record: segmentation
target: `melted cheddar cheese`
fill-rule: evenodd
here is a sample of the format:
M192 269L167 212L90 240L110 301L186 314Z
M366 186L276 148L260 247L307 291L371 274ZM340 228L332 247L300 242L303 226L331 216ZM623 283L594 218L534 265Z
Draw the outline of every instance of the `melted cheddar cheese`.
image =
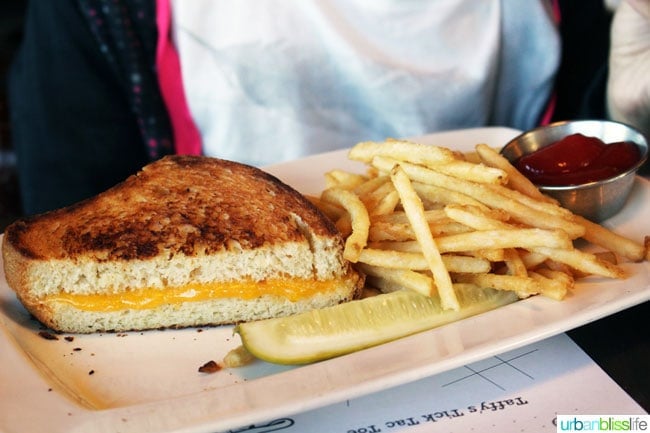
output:
M253 299L265 295L273 295L286 298L292 301L296 301L313 296L317 293L333 290L339 282L338 280L319 281L299 279L285 279L281 280L270 280L259 282L246 281L210 283L202 284L198 283L162 289L152 288L146 288L113 294L74 294L64 293L48 296L46 300L67 303L80 310L109 312L127 309L152 309L164 304L177 304L223 298Z

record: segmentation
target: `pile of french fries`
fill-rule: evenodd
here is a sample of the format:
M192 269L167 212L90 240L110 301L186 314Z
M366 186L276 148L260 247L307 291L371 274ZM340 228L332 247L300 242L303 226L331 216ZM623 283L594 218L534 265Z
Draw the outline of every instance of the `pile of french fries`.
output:
M477 144L474 152L463 154L441 147L388 138L385 142L360 142L349 151L348 158L366 163L368 169L362 174L335 169L326 174L326 188L319 197L309 197L336 225L345 237L345 258L366 275L369 285L383 292L408 289L439 298L444 309L460 309L455 292L459 285L472 285L516 292L522 298L540 294L561 301L573 288L576 280L589 275L620 279L626 276L620 262L648 260L648 237L641 243L622 236L602 226L572 213L541 192L494 149L484 144ZM596 253L575 247L577 243L597 245Z

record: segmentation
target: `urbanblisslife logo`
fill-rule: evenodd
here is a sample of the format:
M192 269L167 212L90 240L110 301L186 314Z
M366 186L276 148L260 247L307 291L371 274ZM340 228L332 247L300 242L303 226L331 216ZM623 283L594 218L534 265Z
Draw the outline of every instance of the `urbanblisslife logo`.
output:
M558 415L556 425L557 427L556 432L650 432L650 415Z

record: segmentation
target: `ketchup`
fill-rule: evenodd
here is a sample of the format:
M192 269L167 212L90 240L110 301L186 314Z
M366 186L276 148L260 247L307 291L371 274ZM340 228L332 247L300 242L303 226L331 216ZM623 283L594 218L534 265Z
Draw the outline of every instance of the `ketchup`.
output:
M626 171L639 161L640 155L638 148L634 143L629 141L606 144L601 140L595 137L588 137L577 133L571 135L518 159L515 164L518 170L536 184L554 186L582 184L605 179L615 176Z

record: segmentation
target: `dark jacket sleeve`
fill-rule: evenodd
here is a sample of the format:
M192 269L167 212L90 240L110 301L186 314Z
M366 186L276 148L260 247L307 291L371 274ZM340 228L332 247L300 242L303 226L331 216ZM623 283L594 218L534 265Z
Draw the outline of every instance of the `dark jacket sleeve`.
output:
M603 119L607 117L605 100L608 69L608 65L612 13L606 9L603 0L559 0L561 18L559 30L562 42L562 53L561 62L556 81L556 89L557 103L553 120L588 119Z
M33 214L70 204L104 190L132 174L148 162L173 151L170 124L158 90L155 72L155 11L153 1L33 0L28 4L23 41L12 66L9 79L9 104L12 140L16 153L19 181L25 214Z

